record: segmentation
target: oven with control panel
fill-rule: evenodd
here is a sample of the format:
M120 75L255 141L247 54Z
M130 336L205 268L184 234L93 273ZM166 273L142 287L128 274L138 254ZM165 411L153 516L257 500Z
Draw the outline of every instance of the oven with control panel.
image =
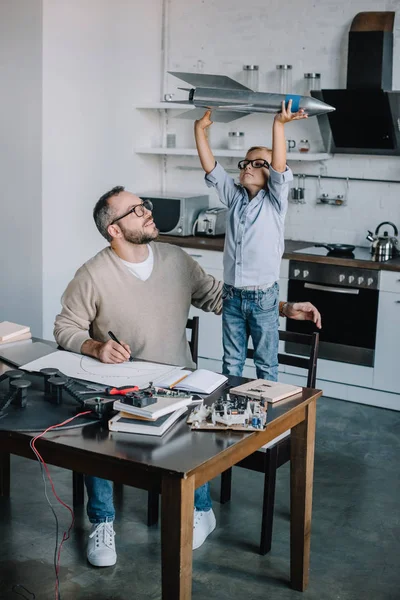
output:
M379 288L379 271L358 267L290 260L289 268L288 300L293 302L300 301L309 301L317 307L322 317L322 327L320 335L319 357L331 360L373 367L375 350ZM287 319L287 330L305 333L309 333L314 330L314 325L310 322ZM294 344L286 343L285 350L290 353L298 353ZM305 348L299 352L306 354Z

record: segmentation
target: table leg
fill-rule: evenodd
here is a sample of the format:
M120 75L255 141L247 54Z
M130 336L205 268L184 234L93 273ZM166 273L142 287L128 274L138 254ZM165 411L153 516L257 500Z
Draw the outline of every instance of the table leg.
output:
M306 407L306 419L291 429L291 500L290 504L291 516L290 544L291 584L292 588L299 591L303 591L308 587L309 569L312 502L315 434L316 416L316 399Z
M162 600L190 600L192 584L192 551L193 529L194 494L195 485L193 477L185 479L169 476L165 476L162 481L161 510L162 572Z
M0 497L10 497L10 453L1 452L0 455Z
M72 472L73 490L73 507L76 508L84 504L84 475L80 473L74 471Z

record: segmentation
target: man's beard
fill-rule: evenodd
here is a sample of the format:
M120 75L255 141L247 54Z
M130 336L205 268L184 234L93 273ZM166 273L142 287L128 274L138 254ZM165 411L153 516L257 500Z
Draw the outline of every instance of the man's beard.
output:
M126 230L122 223L120 223L120 228L124 236L124 239L128 242L137 245L147 244L157 238L159 233L159 229L155 228L152 233L148 233L141 231L137 231L135 232Z

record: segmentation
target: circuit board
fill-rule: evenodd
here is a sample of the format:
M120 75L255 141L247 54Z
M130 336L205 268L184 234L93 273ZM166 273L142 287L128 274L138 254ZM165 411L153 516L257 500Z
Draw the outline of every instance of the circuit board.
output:
M255 401L244 397L231 395L227 393L210 406L205 405L204 402L194 408L188 416L187 423L191 425L191 430L234 430L248 432L264 430L266 425L267 409L267 404L262 401Z

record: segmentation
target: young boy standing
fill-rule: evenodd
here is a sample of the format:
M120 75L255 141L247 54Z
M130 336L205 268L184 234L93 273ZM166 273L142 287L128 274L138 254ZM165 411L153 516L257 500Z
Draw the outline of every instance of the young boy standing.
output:
M272 150L262 146L256 146L249 149L244 160L237 163L240 170L240 182L238 186L215 159L207 139L206 130L211 124L211 110L207 110L202 118L195 122L195 138L201 164L206 174L205 179L208 187L215 187L220 199L228 208L224 254L223 327L223 373L241 377L245 361L249 335L254 344L254 361L258 378L277 381L278 369L279 288L278 283L281 259L284 249L284 221L287 210L289 183L293 178L293 174L286 164L286 143L284 131L284 123L308 117L303 110L291 113L291 99L286 107L282 102L282 109L274 118L272 136Z

